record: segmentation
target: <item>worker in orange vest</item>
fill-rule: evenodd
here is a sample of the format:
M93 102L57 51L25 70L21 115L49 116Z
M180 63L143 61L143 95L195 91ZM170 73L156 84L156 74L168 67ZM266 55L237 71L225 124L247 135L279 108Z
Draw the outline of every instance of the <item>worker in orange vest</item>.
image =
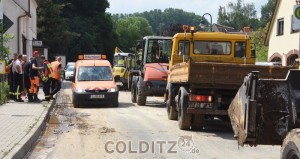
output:
M61 73L60 75L62 67L61 64L61 57L57 57L55 61L51 63L51 67L53 72L53 76L50 78L51 82L51 89L50 98L53 99L53 97L59 90L60 92L61 86Z
M43 67L37 67L37 58L39 57L39 53L38 51L34 51L33 53L33 57L35 57L31 60L30 77L30 85L31 83L29 92L30 94L28 95L33 97L33 100L30 99L32 98L27 98L29 99L28 102L41 102L41 100L39 99L37 94L38 92L40 82L39 79L39 70L43 69Z
M46 59L44 55L41 55L41 59L43 60L43 66L44 68L42 72L41 71L41 75L43 86L43 90L45 97L44 101L50 101L50 84L51 84L50 79L53 75L53 72L51 67L51 63Z

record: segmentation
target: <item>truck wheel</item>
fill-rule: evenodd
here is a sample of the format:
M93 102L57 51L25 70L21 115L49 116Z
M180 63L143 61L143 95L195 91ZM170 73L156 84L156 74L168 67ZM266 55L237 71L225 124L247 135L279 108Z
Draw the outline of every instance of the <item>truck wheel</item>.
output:
M131 99L132 103L136 103L136 88L132 83L131 92Z
M205 116L203 115L193 115L192 117L192 121L191 126L193 130L202 130L203 126L204 126L204 122Z
M283 144L281 148L281 159L299 159L300 157L299 148L300 150L300 129L292 129L287 135L283 142Z
M171 103L172 103L171 100L174 100L172 99L176 97L173 97L174 91L172 94L172 84L170 84L170 85L166 93L167 93L167 99L166 104L168 116L169 121L170 120L177 120L178 118L178 112L176 110L175 106L172 106Z
M147 96L143 95L141 88L139 87L142 87L138 84L136 88L137 88L136 91L137 104L140 106L142 106L146 105L146 100Z
M177 120L178 118L178 113L175 109L175 107L171 106L169 101L168 99L166 106L167 104L167 107L168 119L173 120Z
M182 130L189 130L191 125L191 115L187 113L188 101L188 93L184 87L181 87L179 92L180 92L179 102L178 119L179 128Z
M132 76L129 76L128 79L128 84L127 82L128 86L128 90L131 90L132 82Z

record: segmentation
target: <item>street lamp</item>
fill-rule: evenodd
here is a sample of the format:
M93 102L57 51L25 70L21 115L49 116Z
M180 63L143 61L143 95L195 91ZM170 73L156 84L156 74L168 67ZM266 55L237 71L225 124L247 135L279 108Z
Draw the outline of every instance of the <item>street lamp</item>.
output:
M212 33L212 18L211 14L207 13L203 14L203 15L201 19L200 25L198 25L202 28L206 27L205 26L204 16L207 15L211 16L210 17L210 30Z

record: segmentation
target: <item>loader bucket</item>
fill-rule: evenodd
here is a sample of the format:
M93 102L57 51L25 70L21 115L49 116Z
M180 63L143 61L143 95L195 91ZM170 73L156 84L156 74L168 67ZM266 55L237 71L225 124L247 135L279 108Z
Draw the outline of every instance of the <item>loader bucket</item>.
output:
M235 137L237 138L239 145L249 144L255 146L259 144L266 145L281 145L288 131L295 127L299 127L299 123L297 123L297 113L300 113L300 70L294 70L289 70L289 71L285 79L259 79L259 72L253 72L248 74L244 79L243 83L229 107L228 111Z

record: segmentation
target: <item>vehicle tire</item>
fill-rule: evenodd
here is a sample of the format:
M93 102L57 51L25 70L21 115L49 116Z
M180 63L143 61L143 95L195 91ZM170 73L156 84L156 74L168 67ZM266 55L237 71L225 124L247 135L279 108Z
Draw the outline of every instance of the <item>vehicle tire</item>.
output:
M128 90L131 90L132 82L132 76L130 74L128 78L128 84L127 82L128 88Z
M118 107L119 105L119 103L117 99L115 102L114 100L113 107Z
M135 87L133 83L132 82L131 93L131 99L132 103L136 103L137 102L136 99L136 85Z
M75 99L74 94L72 96L72 101L74 109L75 108L79 108L79 106Z
M205 116L203 115L193 115L192 118L191 128L194 130L202 130L202 129L204 125L205 120Z
M175 98L172 92L172 86L170 83L168 89L166 93L168 93L167 95L167 99L166 103L168 118L170 120L177 120L178 118L178 112L176 110L175 106L171 104L172 102L170 101L174 99L172 98Z
M187 113L188 101L188 94L187 90L183 87L181 87L179 93L179 101L178 118L178 124L180 129L183 130L189 130L191 125L191 115Z
M140 82L139 80L136 88L136 92L137 104L140 106L145 106L146 104L146 102L147 96L143 95L143 93L141 87L142 87L140 83Z
M168 104L169 103L169 99L167 102L167 107L168 119L171 120L177 120L178 118L178 111L177 113L176 108Z
M299 159L300 157L300 151L299 153L300 145L300 129L292 129L287 135L283 142L281 149L281 159Z

